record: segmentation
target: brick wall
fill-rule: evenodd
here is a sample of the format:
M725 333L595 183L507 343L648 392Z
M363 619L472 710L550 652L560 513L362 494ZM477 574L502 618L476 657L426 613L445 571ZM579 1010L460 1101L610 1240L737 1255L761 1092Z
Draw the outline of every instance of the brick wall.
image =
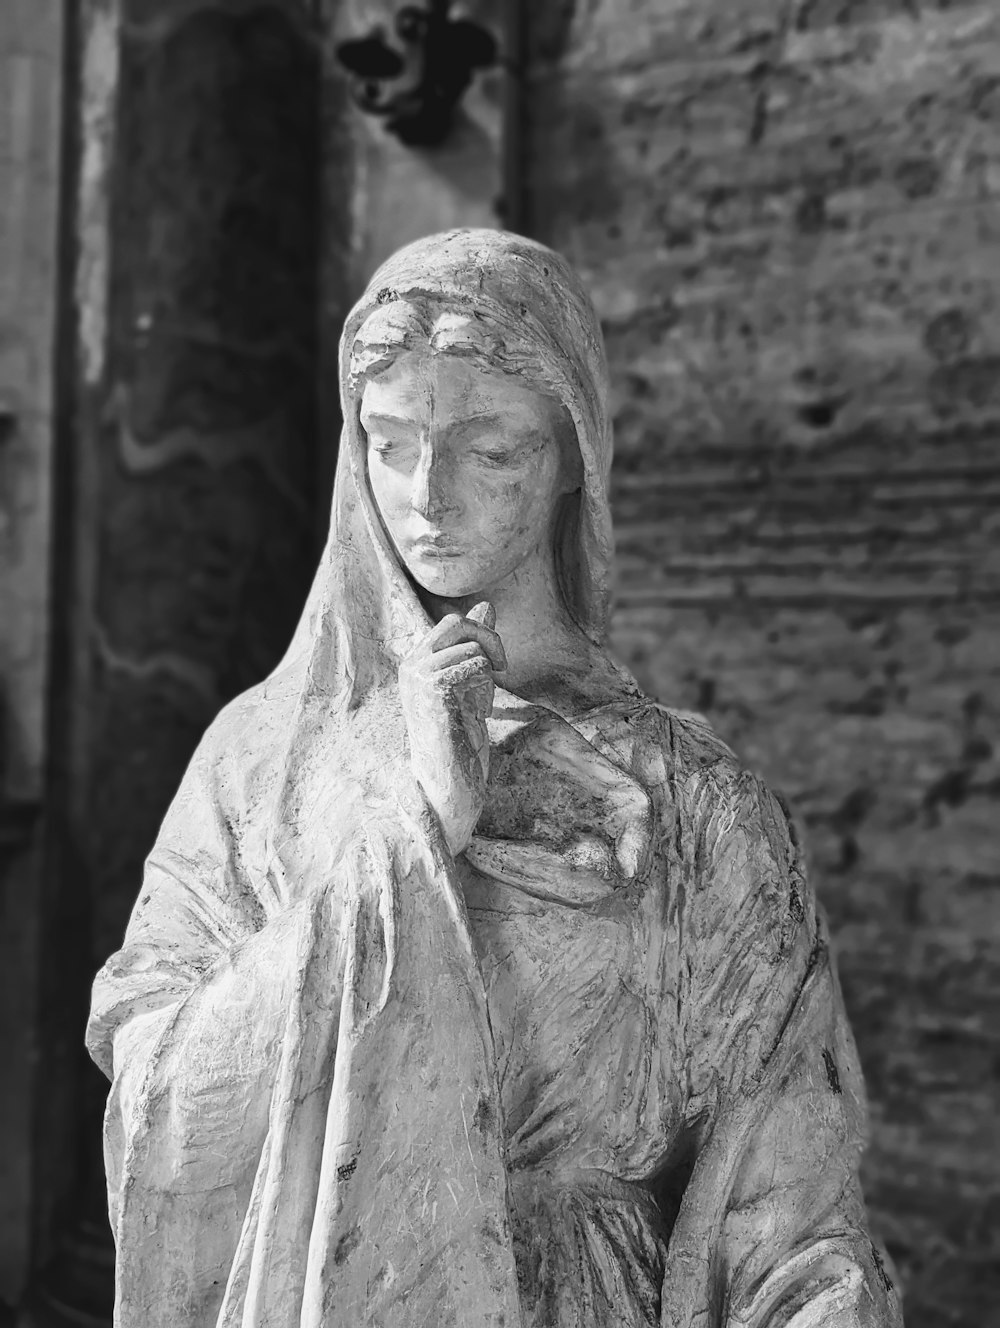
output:
M1000 890L998 716L1000 697L1000 5L949 0L579 0L532 11L526 145L532 232L565 252L587 277L602 313L616 391L617 455L614 490L620 577L614 643L645 685L667 702L700 708L755 767L789 795L805 825L817 889L830 914L872 1101L873 1137L864 1172L870 1207L904 1284L908 1328L979 1327L995 1320L1000 1292Z

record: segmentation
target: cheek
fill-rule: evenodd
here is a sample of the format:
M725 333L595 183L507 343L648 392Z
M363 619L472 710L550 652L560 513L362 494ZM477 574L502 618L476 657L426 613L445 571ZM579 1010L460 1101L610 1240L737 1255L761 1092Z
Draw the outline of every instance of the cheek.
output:
M369 485L376 505L386 525L392 528L405 502L407 490L407 483L396 471L379 463L377 459L369 458L368 467Z
M546 473L533 472L514 479L503 480L480 491L479 506L482 528L491 532L494 538L489 542L509 546L531 546L546 533L554 497L554 476Z

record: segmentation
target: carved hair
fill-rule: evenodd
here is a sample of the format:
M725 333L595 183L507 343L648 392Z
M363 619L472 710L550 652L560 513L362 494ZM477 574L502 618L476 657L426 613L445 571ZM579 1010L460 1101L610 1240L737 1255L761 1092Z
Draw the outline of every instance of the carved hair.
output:
M574 424L555 387L546 374L536 344L526 336L502 329L482 312L459 312L437 298L412 297L392 299L378 305L363 322L353 342L350 360L350 387L353 394L359 394L365 381L378 377L403 354L412 351L460 356L484 372L505 374L558 403L561 425L558 440L568 462L577 470L580 465L579 447Z
M356 393L366 380L375 377L389 367L403 352L414 351L454 355L470 361L485 372L502 373L522 380L522 384L559 400L556 386L547 378L537 346L530 338L501 328L484 313L457 311L442 300L423 296L392 299L377 306L363 322L354 340L350 362L350 387Z

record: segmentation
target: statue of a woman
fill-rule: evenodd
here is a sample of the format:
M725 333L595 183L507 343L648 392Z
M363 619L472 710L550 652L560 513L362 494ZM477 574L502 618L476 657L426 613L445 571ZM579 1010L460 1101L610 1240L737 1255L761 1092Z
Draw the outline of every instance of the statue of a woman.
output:
M153 851L123 946L96 978L88 1047L113 1081L106 1118L106 1163L117 1254L117 1323L124 1328L598 1328L882 1328L900 1323L896 1294L868 1234L857 1171L864 1130L863 1086L824 931L784 809L699 718L652 703L603 650L611 551L607 482L612 451L599 324L578 280L559 256L530 240L489 230L429 236L384 264L345 323L339 363L344 422L329 541L300 627L281 666L219 714L196 752Z

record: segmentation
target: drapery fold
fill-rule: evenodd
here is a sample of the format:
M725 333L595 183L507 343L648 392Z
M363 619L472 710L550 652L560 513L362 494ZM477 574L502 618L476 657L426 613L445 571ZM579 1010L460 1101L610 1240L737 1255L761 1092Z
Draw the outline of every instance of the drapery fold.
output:
M432 813L415 789L388 808L376 809L348 844L328 889L306 898L231 953L222 951L209 977L177 1003L154 1013L147 1046L133 1039L120 1044L129 1066L144 1064L141 1086L109 1106L108 1168L118 1241L118 1321L148 1325L219 1324L221 1328L298 1324L304 1328L421 1322L501 1328L519 1323L496 1068L485 995L455 870ZM126 949L97 980L93 1029L101 1029L138 977ZM158 1260L150 1266L147 1218L157 1214ZM219 1082L213 1083L212 1058L219 1057Z

